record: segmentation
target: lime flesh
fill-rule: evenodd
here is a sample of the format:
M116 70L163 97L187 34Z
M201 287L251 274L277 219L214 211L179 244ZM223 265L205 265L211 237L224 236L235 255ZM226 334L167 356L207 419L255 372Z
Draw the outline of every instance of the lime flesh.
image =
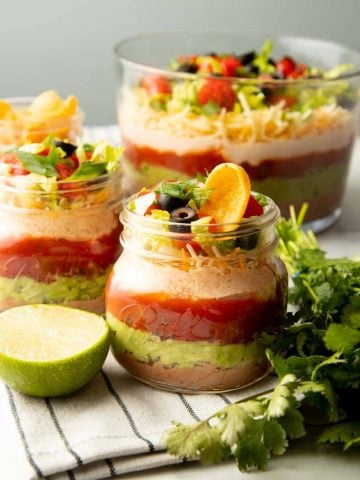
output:
M108 328L103 318L95 314L81 310L57 305L28 305L10 309L0 314L0 378L11 387L25 394L44 397L49 396L57 396L72 393L90 381L104 363L109 347L109 333Z

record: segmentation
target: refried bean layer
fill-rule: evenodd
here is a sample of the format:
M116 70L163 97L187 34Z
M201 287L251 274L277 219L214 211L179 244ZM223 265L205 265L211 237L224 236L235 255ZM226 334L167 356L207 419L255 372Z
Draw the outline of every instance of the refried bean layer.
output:
M229 391L243 387L252 383L264 377L269 370L269 364L265 361L255 362L251 363L243 362L232 368L220 368L208 363L196 365L190 368L172 367L164 367L159 361L152 364L139 361L131 354L127 353L114 354L115 358L134 376L140 380L155 387L171 391L172 389L189 393L202 393L216 391Z

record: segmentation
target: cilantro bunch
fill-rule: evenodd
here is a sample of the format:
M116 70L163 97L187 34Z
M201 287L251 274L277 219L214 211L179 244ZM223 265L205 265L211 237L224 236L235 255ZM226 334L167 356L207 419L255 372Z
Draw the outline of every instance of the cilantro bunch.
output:
M271 391L226 407L205 420L193 425L177 424L165 434L164 443L170 453L191 460L197 459L204 463L217 463L230 457L234 458L240 470L263 469L271 456L285 453L290 440L306 435L313 417L321 421L321 431L316 440L320 443L336 443L342 445L344 450L360 446L360 416L358 407L360 399L360 259L327 259L312 232L302 232L301 225L307 209L305 205L296 217L293 209L289 220L282 219L278 225L278 254L283 260L292 276L293 286L290 290L290 300L296 308L296 312L288 313L281 330L274 335L264 335L262 340L267 348L267 355L279 379L277 386Z

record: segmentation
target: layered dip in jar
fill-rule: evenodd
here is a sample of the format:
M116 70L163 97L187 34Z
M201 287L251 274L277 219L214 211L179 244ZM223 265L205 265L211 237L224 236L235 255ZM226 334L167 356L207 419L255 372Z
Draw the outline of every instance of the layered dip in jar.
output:
M250 192L250 181L242 167L231 164L223 164L215 168L207 178L198 177L189 181L162 182L153 189L143 189L127 201L121 214L123 229L121 236L123 251L109 278L106 290L106 318L112 333L112 350L119 363L138 379L155 387L180 392L205 392L234 390L256 381L266 374L269 366L260 339L262 332L268 332L280 325L286 309L287 275L284 266L274 252L276 243L275 226L280 211L269 197Z
M254 190L270 196L284 215L288 215L290 204L299 209L304 202L310 203L306 225L316 231L326 228L339 218L353 144L357 131L357 114L359 98L360 53L327 41L267 34L223 32L195 33L186 32L138 36L119 43L115 49L119 77L118 102L119 125L125 147L127 188L132 191L144 185L150 186L165 178L188 179L198 172L204 174L221 162L232 162L243 166L250 176Z
M0 155L0 311L17 305L40 303L57 303L81 308L100 313L104 313L104 289L109 270L119 255L120 222L118 218L122 199L121 181L122 173L119 161L121 151L104 143L75 145L49 137L45 142L28 144Z

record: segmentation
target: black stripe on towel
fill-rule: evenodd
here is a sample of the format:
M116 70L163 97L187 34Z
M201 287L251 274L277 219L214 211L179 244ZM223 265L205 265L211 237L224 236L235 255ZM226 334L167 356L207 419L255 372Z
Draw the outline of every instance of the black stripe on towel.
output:
M193 419L197 421L201 421L201 420L194 411L192 407L189 402L185 399L184 395L179 393L178 395L187 410L193 418Z
M230 405L232 403L224 394L218 393L220 394L216 394L225 402L226 405Z
M11 411L15 420L18 431L24 446L26 457L29 463L32 467L36 473L39 478L45 478L40 468L35 461L33 457L24 431L22 426L19 413L17 409L14 397L9 387L6 386L6 390L10 405Z
M78 466L84 465L83 464L83 462L80 456L73 450L68 441L56 415L55 412L54 408L49 398L45 398L45 402L57 431L63 442L65 446L67 451L74 457L76 461ZM74 475L73 472L72 475Z
M101 370L101 375L102 375L107 388L110 393L114 398L123 411L135 435L142 440L147 443L150 452L154 452L154 446L152 442L141 435L130 413L125 404L118 393L114 388L110 380L103 370Z
M71 470L69 470L65 473L67 473L69 480L76 480L74 472Z
M111 478L114 478L116 475L116 471L112 461L110 459L106 459L104 460L106 464L109 469L110 474Z

